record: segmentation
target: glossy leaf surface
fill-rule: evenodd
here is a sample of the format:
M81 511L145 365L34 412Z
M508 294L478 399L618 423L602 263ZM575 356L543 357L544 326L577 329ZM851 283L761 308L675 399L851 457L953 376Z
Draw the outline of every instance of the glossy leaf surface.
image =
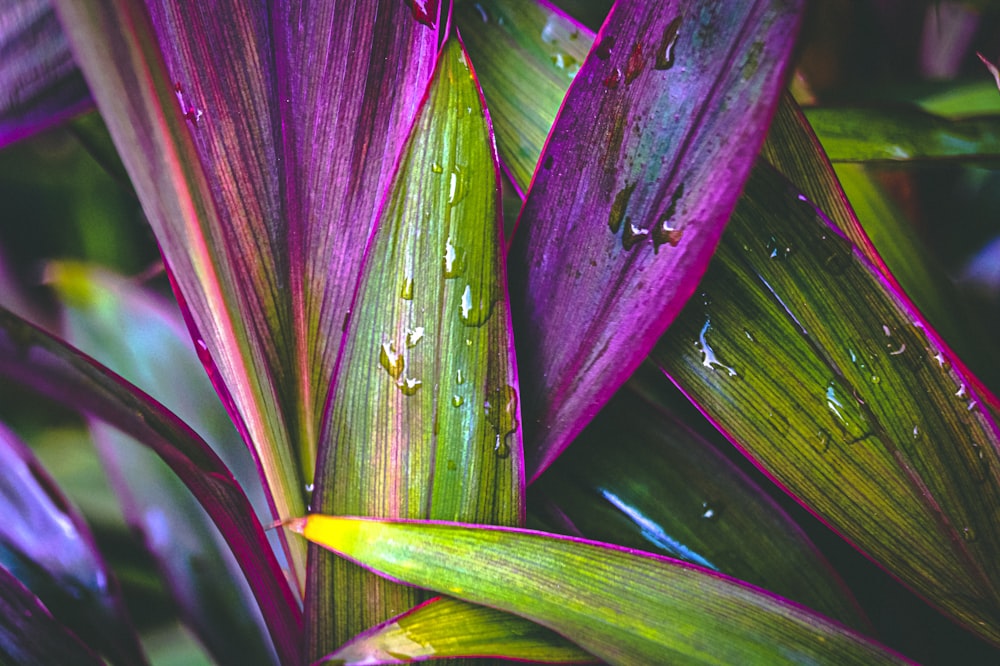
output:
M489 607L471 604L448 597L437 597L356 637L325 658L321 663L338 663L348 665L406 663L431 659L462 657L492 657L537 663L593 663L595 658L558 634L516 615L507 614Z
M713 444L684 425L654 392L633 381L625 386L552 468L530 487L530 505L568 534L653 552L719 571L798 602L857 628L865 626L856 604L839 577L792 519L756 484L716 450Z
M183 617L220 663L261 664L272 663L272 654L257 607L235 560L204 510L173 473L149 451L107 425L96 421L89 424L104 466L120 498L127 521L145 540ZM68 339L120 374L143 387L198 431L203 432L252 499L258 515L266 515L267 507L255 465L203 371L178 312L139 284L91 267L61 262L47 267L47 279L58 291L65 309L64 324Z
M609 664L690 663L895 663L903 660L852 631L792 603L713 572L639 551L523 530L444 523L391 522L316 515L290 522L289 528L388 577L524 616L560 633Z
M754 3L744 12L731 12L718 2L623 2L617 3L597 37L597 45L575 76L563 105L534 176L511 248L512 300L519 336L519 361L533 372L525 377L524 396L528 469L531 478L548 466L641 361L686 300L709 259L748 170L774 106L798 23L799 2ZM558 95L536 93L554 82L537 76L520 86L495 87L493 95L514 95L515 103L534 107ZM501 44L505 43L499 21L488 21L482 29L496 31ZM538 60L538 54L523 49L514 53L529 62ZM503 156L522 152L522 146L501 146ZM495 5L481 2L488 16ZM513 72L537 70L513 65ZM565 343L587 339L586 346ZM497 125L517 119L498 118Z
M226 467L199 436L175 416L137 388L78 352L7 312L0 309L0 374L56 400L106 421L155 451L173 470L208 512L236 556L260 606L268 609L265 618L279 658L293 664L298 657L301 614L248 500Z
M46 0L8 0L0 4L0 147L46 128L81 112L92 105L87 87L73 60L69 47L50 2Z
M61 623L54 619L45 606L17 578L0 566L0 658L4 663L19 664L77 664L81 666L102 666L104 662Z
M892 109L820 107L805 109L805 115L832 162L900 161L953 159L976 160L1000 158L1000 117L986 117L951 120L906 107Z
M404 152L374 235L350 320L330 404L314 507L331 513L406 518L431 518L514 525L523 521L523 476L520 419L500 233L498 174L489 125L475 80L459 41L451 39L442 50L435 75ZM414 590L395 587L340 562L329 572L326 554L310 583L310 591L336 590L332 617L329 602L314 596L309 602L320 646L333 640L320 654L419 601Z
M0 427L0 495L4 518L0 525L0 564L8 575L15 576L36 595L59 614L59 621L71 628L94 648L106 654L116 664L147 664L116 584L96 545L94 538L79 512L72 507L28 447L4 426Z
M1000 541L994 516L1000 507L1000 460L996 427L934 333L831 225L818 215L812 203L775 172L763 167L754 170L699 295L658 344L653 357L701 409L772 478L830 525L914 589L980 635L996 641L1000 635L997 607L997 551Z

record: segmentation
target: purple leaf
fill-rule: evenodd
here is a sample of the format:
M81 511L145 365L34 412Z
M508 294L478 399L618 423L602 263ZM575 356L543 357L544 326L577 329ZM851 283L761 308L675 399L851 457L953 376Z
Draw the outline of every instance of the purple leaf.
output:
M285 663L297 663L301 628L301 613L248 500L225 466L202 439L184 423L136 387L59 341L4 310L0 310L0 374L55 399L106 421L155 451L181 479L208 512L232 549L262 610L279 658Z
M511 249L512 292L520 363L525 368L524 385L526 452L531 479L548 466L640 363L692 293L713 252L758 149L775 104L797 30L802 2L754 2L746 11L734 12L722 3L705 1L650 3L623 0L614 7L568 93L532 181Z
M68 44L49 0L5 0L0 6L0 148L69 118L91 107L92 102L86 85L72 58Z
M41 598L59 616L59 620L71 628L94 648L105 654L116 664L143 664L147 662L127 614L118 586L96 547L94 539L82 517L61 492L30 450L5 427L0 424L0 467L4 472L0 479L0 509L5 517L0 524L0 564Z
M52 616L42 602L5 568L0 567L0 658L4 663L45 666L52 664L72 664L80 666L102 666L103 662L69 630Z

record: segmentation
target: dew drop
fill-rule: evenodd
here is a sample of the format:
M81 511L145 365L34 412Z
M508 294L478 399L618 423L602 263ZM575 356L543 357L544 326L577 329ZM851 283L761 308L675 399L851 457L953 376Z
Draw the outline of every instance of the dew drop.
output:
M616 233L621 229L622 221L631 196L637 185L638 181L630 185L626 184L616 195L610 210L608 220L608 226L612 233Z
M659 222L653 227L652 235L654 246L654 250L658 250L660 246L666 243L674 247L678 245L683 235L683 228L676 228L670 222L676 212L678 202L683 195L684 191L684 184L680 183L672 195L670 203L660 218Z
M409 0L414 18L423 25L433 28L435 23L438 12L438 0Z
M673 66L675 59L675 48L681 23L681 17L679 16L672 20L665 30L657 51L654 65L654 69L663 71L668 70Z
M434 162L431 165L431 171L436 174L440 174L443 173L443 168L440 163Z
M481 326L487 322L492 314L495 303L491 293L483 290L473 291L471 284L467 284L463 292L459 308L460 321L467 326L475 327Z
M631 84L642 72L645 66L645 61L643 55L643 48L641 42L636 42L629 57L625 73L625 81L626 85Z
M595 53L600 60L608 60L616 44L616 37L612 35L609 35L602 38L595 49Z
M868 421L861 406L863 401L847 390L839 379L833 377L825 387L824 396L828 410L835 418L837 423L849 438L848 443L854 443L869 435Z
M454 206L465 198L467 191L466 177L460 165L454 165L449 174L449 185L448 204Z
M622 73L620 68L615 67L612 71L602 82L603 86L609 89L614 89L618 88L622 77Z
M718 520L721 514L721 506L715 503L708 501L701 502L701 511L700 515L703 519L714 522Z
M465 383L465 376L462 370L458 369L456 372L456 384L461 385Z
M408 329L405 336L405 343L408 349L416 346L421 340L424 337L425 331L424 327L419 326L412 329Z
M737 376L737 372L731 367L721 362L713 349L707 341L706 336L711 327L711 322L707 318L702 328L696 345L702 351L702 365L707 368L724 371L731 377Z
M407 396L411 396L415 395L422 385L422 381L412 378L404 378L396 384L403 394Z
M622 243L625 250L629 251L638 244L645 240L649 237L649 233L648 229L641 229L630 223L630 218L626 218L626 223L622 238Z
M405 276L400 289L400 298L404 300L412 300L414 295L414 284L412 276Z
M962 529L962 538L967 542L971 543L977 541L978 537L976 533L973 528L967 526Z
M394 379L398 379L401 375L404 369L405 362L403 356L397 352L392 342L386 342L381 345L379 360L380 364L387 373Z
M511 447L507 440L508 436L497 435L496 438L494 448L494 453L497 458L504 459L508 458L511 453Z
M451 404L456 408L461 407L464 403L464 398L461 396L456 394L452 396Z
M481 5L483 4L477 2L473 5L480 17L484 23L489 23L489 15L485 8Z
M767 249L770 259L783 260L787 258L791 252L791 248L779 238L774 235L771 235L767 243Z
M463 249L452 244L451 239L447 238L445 245L445 251L443 257L443 277L446 279L453 279L462 275L465 268L465 253Z

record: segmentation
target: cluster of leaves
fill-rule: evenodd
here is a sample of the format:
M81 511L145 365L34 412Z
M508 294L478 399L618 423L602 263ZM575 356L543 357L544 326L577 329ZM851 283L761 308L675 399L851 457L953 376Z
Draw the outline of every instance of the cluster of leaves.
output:
M3 303L43 326L0 309L0 375L83 412L128 523L142 535L179 614L219 663L393 663L447 657L490 657L554 663L898 663L907 659L869 637L873 629L848 588L785 509L686 420L684 395L775 484L937 609L990 645L1000 646L1000 401L988 388L997 366L989 349L961 326L943 280L919 252L863 163L889 159L992 160L999 154L997 116L957 120L915 109L801 109L786 89L804 1L750 0L739 5L709 0L617 0L596 34L545 0L293 2L83 0L9 0L0 9L0 145L63 121L95 103L107 127L76 123L83 141L133 188L155 237L179 311L144 285L77 262L50 263L44 275L62 302L61 320L47 322L0 270ZM14 663L148 663L118 588L86 524L13 431L1 428L0 497L12 516L0 529L0 655ZM506 241L503 210L518 222Z

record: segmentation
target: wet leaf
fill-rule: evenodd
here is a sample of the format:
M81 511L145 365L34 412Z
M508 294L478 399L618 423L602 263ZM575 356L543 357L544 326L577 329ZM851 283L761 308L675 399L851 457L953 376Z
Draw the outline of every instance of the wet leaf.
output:
M76 67L67 41L50 2L46 0L17 0L4 2L0 7L0 127L0 147L35 133L65 120L91 107L93 103L82 76Z
M804 109L805 115L831 161L840 162L955 160L995 160L1000 158L1000 118L990 116L957 120L951 120L909 107L883 108L856 108L819 107Z
M0 525L0 563L6 575L13 575L58 614L58 621L70 628L93 648L105 654L115 664L148 664L132 626L117 584L96 546L94 538L79 512L71 505L33 454L10 430L0 424L0 468L5 472L0 478L0 497L4 518ZM20 598L14 591L10 603ZM34 612L25 600L29 615Z
M996 425L979 404L979 398L931 328L816 210L810 201L772 169L760 165L753 173L698 294L659 343L653 357L681 388L760 467L813 512L916 591L976 633L996 643L1000 637L997 555L1000 542L995 516L1000 506L1000 460Z
M183 617L220 663L272 664L273 656L257 607L235 560L208 516L175 475L149 451L107 425L96 421L89 424L104 466L121 501L127 522L144 538ZM267 515L267 506L254 463L202 370L178 311L139 284L84 265L68 263L49 264L45 275L59 293L65 309L64 324L68 339L115 371L142 386L194 428L204 433L253 501L257 515Z
M559 635L521 617L446 597L437 597L356 637L325 658L321 663L364 664L394 664L431 659L462 657L490 657L538 663L595 663L595 658Z
M249 502L227 468L198 435L174 415L137 388L68 346L4 310L0 310L0 375L109 423L155 451L180 478L209 514L233 551L260 607L266 609L265 620L280 660L292 663L297 662L301 629L300 611Z
M860 629L866 625L849 590L801 529L760 487L715 449L714 445L682 423L647 379L637 384L634 378L612 400L565 454L529 489L530 506L565 533L657 553L724 573L798 602Z
M609 664L690 663L901 663L905 660L847 628L806 609L725 576L662 557L614 546L523 530L444 523L381 521L314 514L287 524L291 529L389 578L521 615L560 633Z
M21 664L77 664L81 666L101 666L103 663L94 652L85 646L66 626L54 619L42 602L6 569L0 566L0 658L4 663Z
M447 42L379 219L348 326L325 429L314 508L331 513L475 521L511 525L523 521L523 472L519 404L503 264L497 168L489 124L474 77L458 40ZM308 600L319 655L420 600L416 590L392 586L358 569L324 555L310 580ZM331 613L330 591L337 592Z
M626 1L616 4L598 36L596 45L574 78L561 77L569 91L532 180L510 251L514 318L519 331L518 352L522 365L532 370L523 383L529 477L537 476L564 448L636 367L688 298L709 259L746 176L775 104L798 24L799 2L755 3L744 12L729 12L718 2L643 3ZM553 109L535 110L556 95L552 77L529 76L540 69L519 64L540 61L541 53L522 48L504 56L510 70L527 76L517 83L483 79L489 97L509 96L528 109L533 124L543 124ZM489 19L502 3L482 2L488 20L479 29L492 40L481 60L522 38L506 38L509 22ZM562 27L566 19L546 18L526 2L513 2L509 13L525 17L516 29L542 36L550 19ZM499 144L503 158L523 152L523 146ZM498 116L497 123L524 127L528 120ZM581 26L576 40L586 36Z

